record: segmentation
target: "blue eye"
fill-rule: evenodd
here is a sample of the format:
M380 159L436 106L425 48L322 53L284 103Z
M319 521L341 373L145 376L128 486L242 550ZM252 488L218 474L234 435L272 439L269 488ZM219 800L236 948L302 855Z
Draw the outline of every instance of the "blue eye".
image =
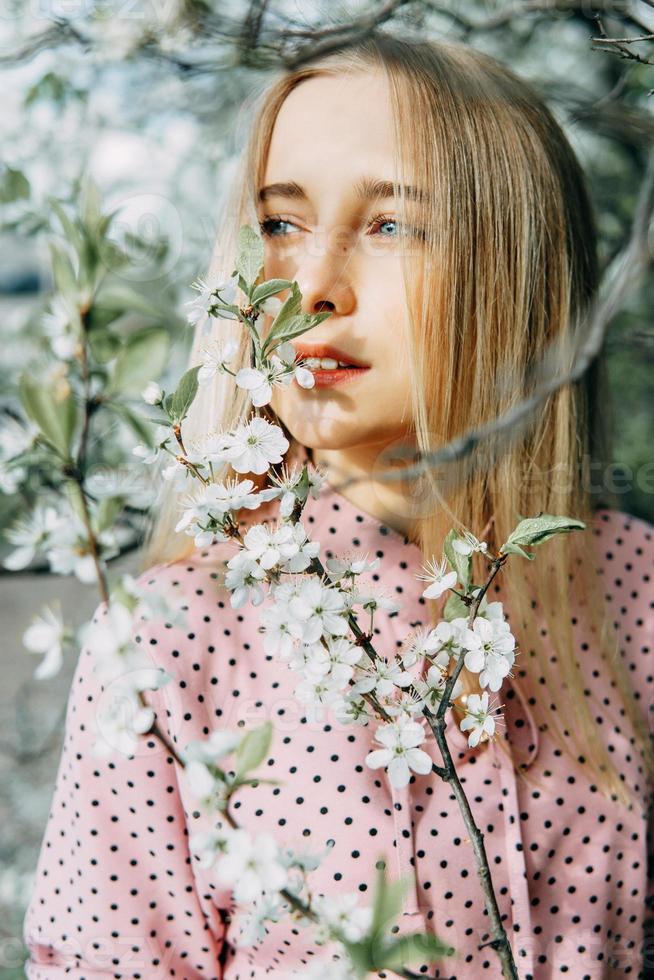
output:
M265 237L280 237L275 232L275 227L279 225L287 225L292 226L292 223L276 217L269 217L260 221L259 225L261 233Z
M398 225L397 220L392 218L385 219L380 219L378 224L382 227L385 225ZM386 235L382 237L387 237Z

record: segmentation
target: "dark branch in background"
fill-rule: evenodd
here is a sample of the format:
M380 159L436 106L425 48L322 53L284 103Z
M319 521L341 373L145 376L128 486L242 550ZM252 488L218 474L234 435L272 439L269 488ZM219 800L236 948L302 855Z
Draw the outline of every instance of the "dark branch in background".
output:
M631 6L623 0L593 0L591 10L587 0L519 0L486 17L472 18L461 12L454 0L384 0L370 4L368 11L336 24L302 26L292 17L274 9L270 0L250 0L241 19L217 14L199 0L188 0L176 23L192 33L195 43L185 56L163 50L152 35L144 35L142 44L132 56L158 60L186 75L213 74L242 65L248 67L294 68L318 56L337 51L365 38L376 28L392 20L406 8L419 15L431 12L450 19L458 28L462 39L468 40L470 34L494 31L528 19L535 24L561 13L575 14L600 27L600 38L591 36L589 49L612 53L645 65L654 65L652 58L634 50L634 43L653 43L652 28L638 13L639 5L654 10L654 0L639 0ZM49 27L14 52L0 56L0 65L8 66L22 63L45 49L51 49L67 43L75 43L90 51L96 43L69 20L58 16ZM618 29L613 38L607 34L600 17L610 17ZM223 62L212 49L216 44L225 48ZM627 30L637 30L637 36L628 36Z
M641 56L636 50L626 46L639 42L647 41L651 42L654 41L654 34L652 33L629 37L608 37L599 15L596 16L597 24L602 36L591 38L593 44L599 45L601 50L605 50L622 58L635 61L641 64L648 65L654 65L654 58L649 58Z

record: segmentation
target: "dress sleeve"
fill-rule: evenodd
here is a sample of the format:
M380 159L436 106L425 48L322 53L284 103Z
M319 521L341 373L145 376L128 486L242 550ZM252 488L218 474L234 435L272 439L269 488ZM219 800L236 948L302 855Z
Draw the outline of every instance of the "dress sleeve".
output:
M93 671L93 651L82 647L68 700L64 741L50 813L40 851L33 890L23 926L23 937L29 953L24 972L29 980L90 980L101 977L164 978L221 978L227 916L198 885L188 847L189 832L173 757L153 734L140 736L136 753L129 757L114 750L107 758L93 755L94 715L104 690ZM160 689L144 694L164 732L170 732L171 723ZM139 630L146 642L148 629L155 638L162 625L154 622ZM95 609L94 622L107 613L102 603Z

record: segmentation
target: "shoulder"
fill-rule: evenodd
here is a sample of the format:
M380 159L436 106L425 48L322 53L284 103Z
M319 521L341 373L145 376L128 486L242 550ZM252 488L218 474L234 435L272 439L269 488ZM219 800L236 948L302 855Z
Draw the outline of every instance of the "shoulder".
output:
M147 692L146 699L157 712L163 729L174 742L184 743L199 738L218 724L233 722L233 707L241 705L247 684L254 685L261 681L251 680L253 662L258 650L259 610L248 605L235 610L230 604L230 593L224 585L224 564L233 551L220 544L173 561L154 565L136 577L135 581L141 601L131 622L129 643L141 662L144 653L149 667L165 671L169 680L156 690ZM95 675L95 655L103 645L101 634L95 634L96 640L82 649L77 674L76 705L82 700L96 702L111 695L102 679ZM101 625L107 614L107 606L102 602L95 611L94 622Z
M243 632L250 632L254 625L252 606L247 605L237 610L231 606L231 594L224 584L227 560L235 553L234 545L217 543L208 548L195 550L187 556L170 562L154 565L139 575L136 584L144 600L144 613L135 619L136 642L147 645L151 653L157 660L164 659L168 662L178 660L204 661L215 652L236 642Z
M598 573L603 576L609 593L621 594L625 592L630 599L639 600L638 605L652 612L652 602L654 595L654 526L645 520L622 511L606 508L597 509L590 525L596 542Z
M654 526L646 520L615 509L603 508L596 511L592 527L597 545L597 571L619 640L619 654L626 666L636 699L641 702L646 722L650 724L649 713L654 709Z

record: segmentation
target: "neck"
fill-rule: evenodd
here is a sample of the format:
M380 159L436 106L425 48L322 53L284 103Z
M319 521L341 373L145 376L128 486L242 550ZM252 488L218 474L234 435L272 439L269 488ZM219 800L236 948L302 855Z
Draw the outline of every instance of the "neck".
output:
M313 449L311 453L314 464L324 469L326 482L362 511L371 515L387 526L392 528L412 540L416 540L416 497L410 493L405 480L381 480L377 474L397 467L390 459L383 462L380 458L385 445L374 445L341 450Z

